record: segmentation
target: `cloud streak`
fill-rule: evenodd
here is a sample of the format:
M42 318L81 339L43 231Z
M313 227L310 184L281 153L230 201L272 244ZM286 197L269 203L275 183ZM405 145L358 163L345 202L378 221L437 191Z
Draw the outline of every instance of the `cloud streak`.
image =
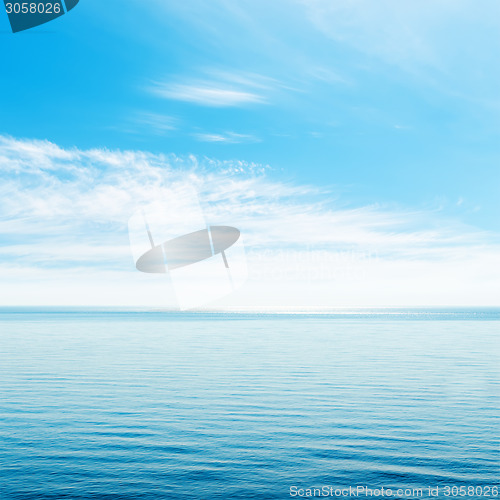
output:
M499 71L491 70L485 79L484 67L495 67L494 60L500 46L497 34L500 27L500 10L498 2L486 0L481 9L476 9L471 3L464 0L451 1L447 0L415 2L397 2L385 0L375 3L365 0L355 0L348 2L337 0L298 0L308 19L323 35L337 43L352 47L358 51L401 69L420 81L447 94L490 106L493 102L498 106ZM475 29L481 30L481 36L476 35Z
M148 88L152 94L165 99L180 101L208 107L239 107L254 104L269 104L267 95L277 88L282 87L280 83L273 79L259 74L236 71L226 71L210 69L203 72L203 76L198 78L192 78L184 76L180 79L175 77L152 82Z
M247 143L251 143L260 142L258 138L252 135L248 134L242 134L234 132L225 132L223 133L200 133L194 134L197 139L202 142L226 143L231 144Z
M162 98L181 101L209 107L231 107L254 103L265 103L266 101L264 97L256 93L243 90L239 90L221 86L215 82L205 81L194 83L193 84L155 83L151 88L152 92Z
M162 135L176 129L177 127L177 119L172 117L156 113L146 112L139 112L132 118L132 122L140 127L157 134Z

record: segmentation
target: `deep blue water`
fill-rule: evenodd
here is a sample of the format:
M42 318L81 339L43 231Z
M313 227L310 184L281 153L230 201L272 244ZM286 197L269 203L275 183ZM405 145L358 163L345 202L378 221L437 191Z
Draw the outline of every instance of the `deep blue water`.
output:
M324 314L280 315L62 310L0 309L0 499L290 499L290 488L352 487L423 489L423 496L411 495L403 498L429 498L427 488L439 486L439 498L445 498L445 486L468 486L466 498L486 498L478 487L498 485L499 461L499 310L372 311Z

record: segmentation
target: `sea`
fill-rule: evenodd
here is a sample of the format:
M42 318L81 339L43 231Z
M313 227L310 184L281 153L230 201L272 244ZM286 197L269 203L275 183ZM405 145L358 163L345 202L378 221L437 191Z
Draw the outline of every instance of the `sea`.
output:
M0 500L69 499L187 499L382 498L494 498L499 496L499 395L500 309L409 309L255 312L183 312L131 309L4 308L0 310Z

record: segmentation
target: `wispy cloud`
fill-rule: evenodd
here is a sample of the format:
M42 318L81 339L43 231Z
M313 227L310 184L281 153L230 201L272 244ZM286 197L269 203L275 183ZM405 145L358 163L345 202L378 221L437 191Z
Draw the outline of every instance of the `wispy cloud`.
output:
M471 3L463 0L451 1L447 0L415 2L397 2L393 0L382 0L375 3L368 0L355 0L348 2L337 0L299 0L310 22L322 33L336 42L353 48L360 53L371 57L366 63L371 66L377 59L409 73L420 82L455 96L470 99L491 105L493 100L498 105L499 72L494 70L485 75L484 67L492 67L500 46L497 34L500 27L500 8L498 2L487 0L479 10Z
M162 98L187 102L203 106L216 107L230 107L256 103L261 104L268 102L265 94L277 83L271 79L256 74L215 70L204 71L204 76L200 78L182 79L182 83L175 78L152 82L149 89L152 93Z
M213 82L205 81L189 84L175 84L155 82L151 88L154 93L163 98L188 102L204 106L223 107L239 106L250 103L261 103L265 102L265 98L255 93L241 90L237 90L226 87L222 87Z
M475 304L492 305L500 295L500 248L498 235L483 232L451 220L441 221L439 212L375 206L347 207L339 202L330 189L276 181L267 167L238 161L223 161L189 156L159 155L138 151L124 151L65 149L46 141L23 140L0 136L0 241L0 278L3 282L1 303L47 302L163 304L165 281L136 274L129 253L127 227L128 218L139 207L154 200L173 199L188 186L197 189L208 223L236 225L242 232L249 257L250 283L238 299L240 305L271 304L375 305ZM175 211L168 215L172 223L183 220L188 215Z
M226 132L222 133L197 133L193 135L200 141L205 142L226 143L230 144L245 143L251 143L260 142L260 140L255 136L248 134L242 134L234 132Z
M148 112L138 112L133 116L131 121L140 127L147 129L155 133L163 134L176 129L178 120L171 116Z

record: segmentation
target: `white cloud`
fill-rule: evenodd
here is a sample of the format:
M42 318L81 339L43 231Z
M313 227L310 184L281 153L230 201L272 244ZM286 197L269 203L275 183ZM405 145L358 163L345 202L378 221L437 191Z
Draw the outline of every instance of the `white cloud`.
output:
M500 83L500 74L495 63L500 45L498 34L500 27L500 4L494 0L488 0L482 3L480 8L475 4L466 0L436 0L408 1L382 0L375 2L368 0L354 0L347 2L340 0L298 0L310 21L318 30L336 43L351 47L363 54L400 68L419 81L452 95L491 106L493 102L498 106L498 87ZM364 63L370 67L370 59Z
M186 76L169 78L153 82L147 89L158 97L186 102L209 107L236 107L251 104L268 104L268 95L278 88L284 87L281 83L269 77L254 73L238 71L230 71L211 68L202 71L198 78Z
M328 36L338 41L353 45L357 48L383 57L392 62L404 63L406 61L411 64L416 61L434 64L440 63L434 49L434 44L430 44L428 35L431 28L431 21L435 19L438 23L442 21L440 14L443 8L443 2L438 1L428 2L396 2L392 0L383 0L376 3L365 0L354 0L348 3L335 0L303 0L299 3L304 5L313 23ZM460 2L446 2L451 15Z
M173 117L160 114L156 113L146 112L139 112L132 118L132 122L141 127L159 134L163 134L176 129L177 119Z
M500 73L497 62L497 55L500 49L500 3L495 0L484 0L480 6L469 0L378 0L276 0L271 5L263 0L241 0L234 2L219 0L183 4L157 0L148 6L151 10L165 9L167 18L175 17L190 27L196 35L191 41L209 54L217 53L217 59L232 67L249 68L257 72L270 72L282 81L310 92L311 79L329 84L355 86L363 83L368 73L385 74L399 82L405 78L411 88L420 87L424 92L430 88L451 97L474 102L482 107L494 107L493 114L498 110L499 102ZM237 90L244 89L268 99L267 90L258 91L257 86L237 85L238 72L233 80ZM279 83L260 81L262 85L277 88ZM255 83L256 78L243 76L242 80L248 79ZM224 73L219 80L228 82ZM219 79L212 71L212 79Z
M239 106L250 103L265 103L265 98L257 93L225 87L221 87L218 83L207 81L190 84L160 83L155 83L151 88L154 93L161 97L168 99L183 101L205 106L218 107L224 107Z
M252 135L248 134L242 134L234 132L226 132L222 133L197 133L193 135L200 141L203 142L230 143L228 144L247 143L261 142L258 138Z
M249 257L250 281L244 289L220 304L260 306L269 305L301 306L378 305L497 305L500 294L500 248L498 235L482 232L453 221L442 221L438 212L394 210L377 206L351 207L340 206L330 189L279 182L267 166L240 162L126 151L63 149L49 142L0 137L0 277L1 283L0 304L126 304L166 306L168 282L157 277L144 276L135 271L129 251L127 228L128 217L140 206L154 200L173 199L188 185L198 190L208 223L236 225L242 232ZM186 214L175 211L168 216L173 222L185 218Z

